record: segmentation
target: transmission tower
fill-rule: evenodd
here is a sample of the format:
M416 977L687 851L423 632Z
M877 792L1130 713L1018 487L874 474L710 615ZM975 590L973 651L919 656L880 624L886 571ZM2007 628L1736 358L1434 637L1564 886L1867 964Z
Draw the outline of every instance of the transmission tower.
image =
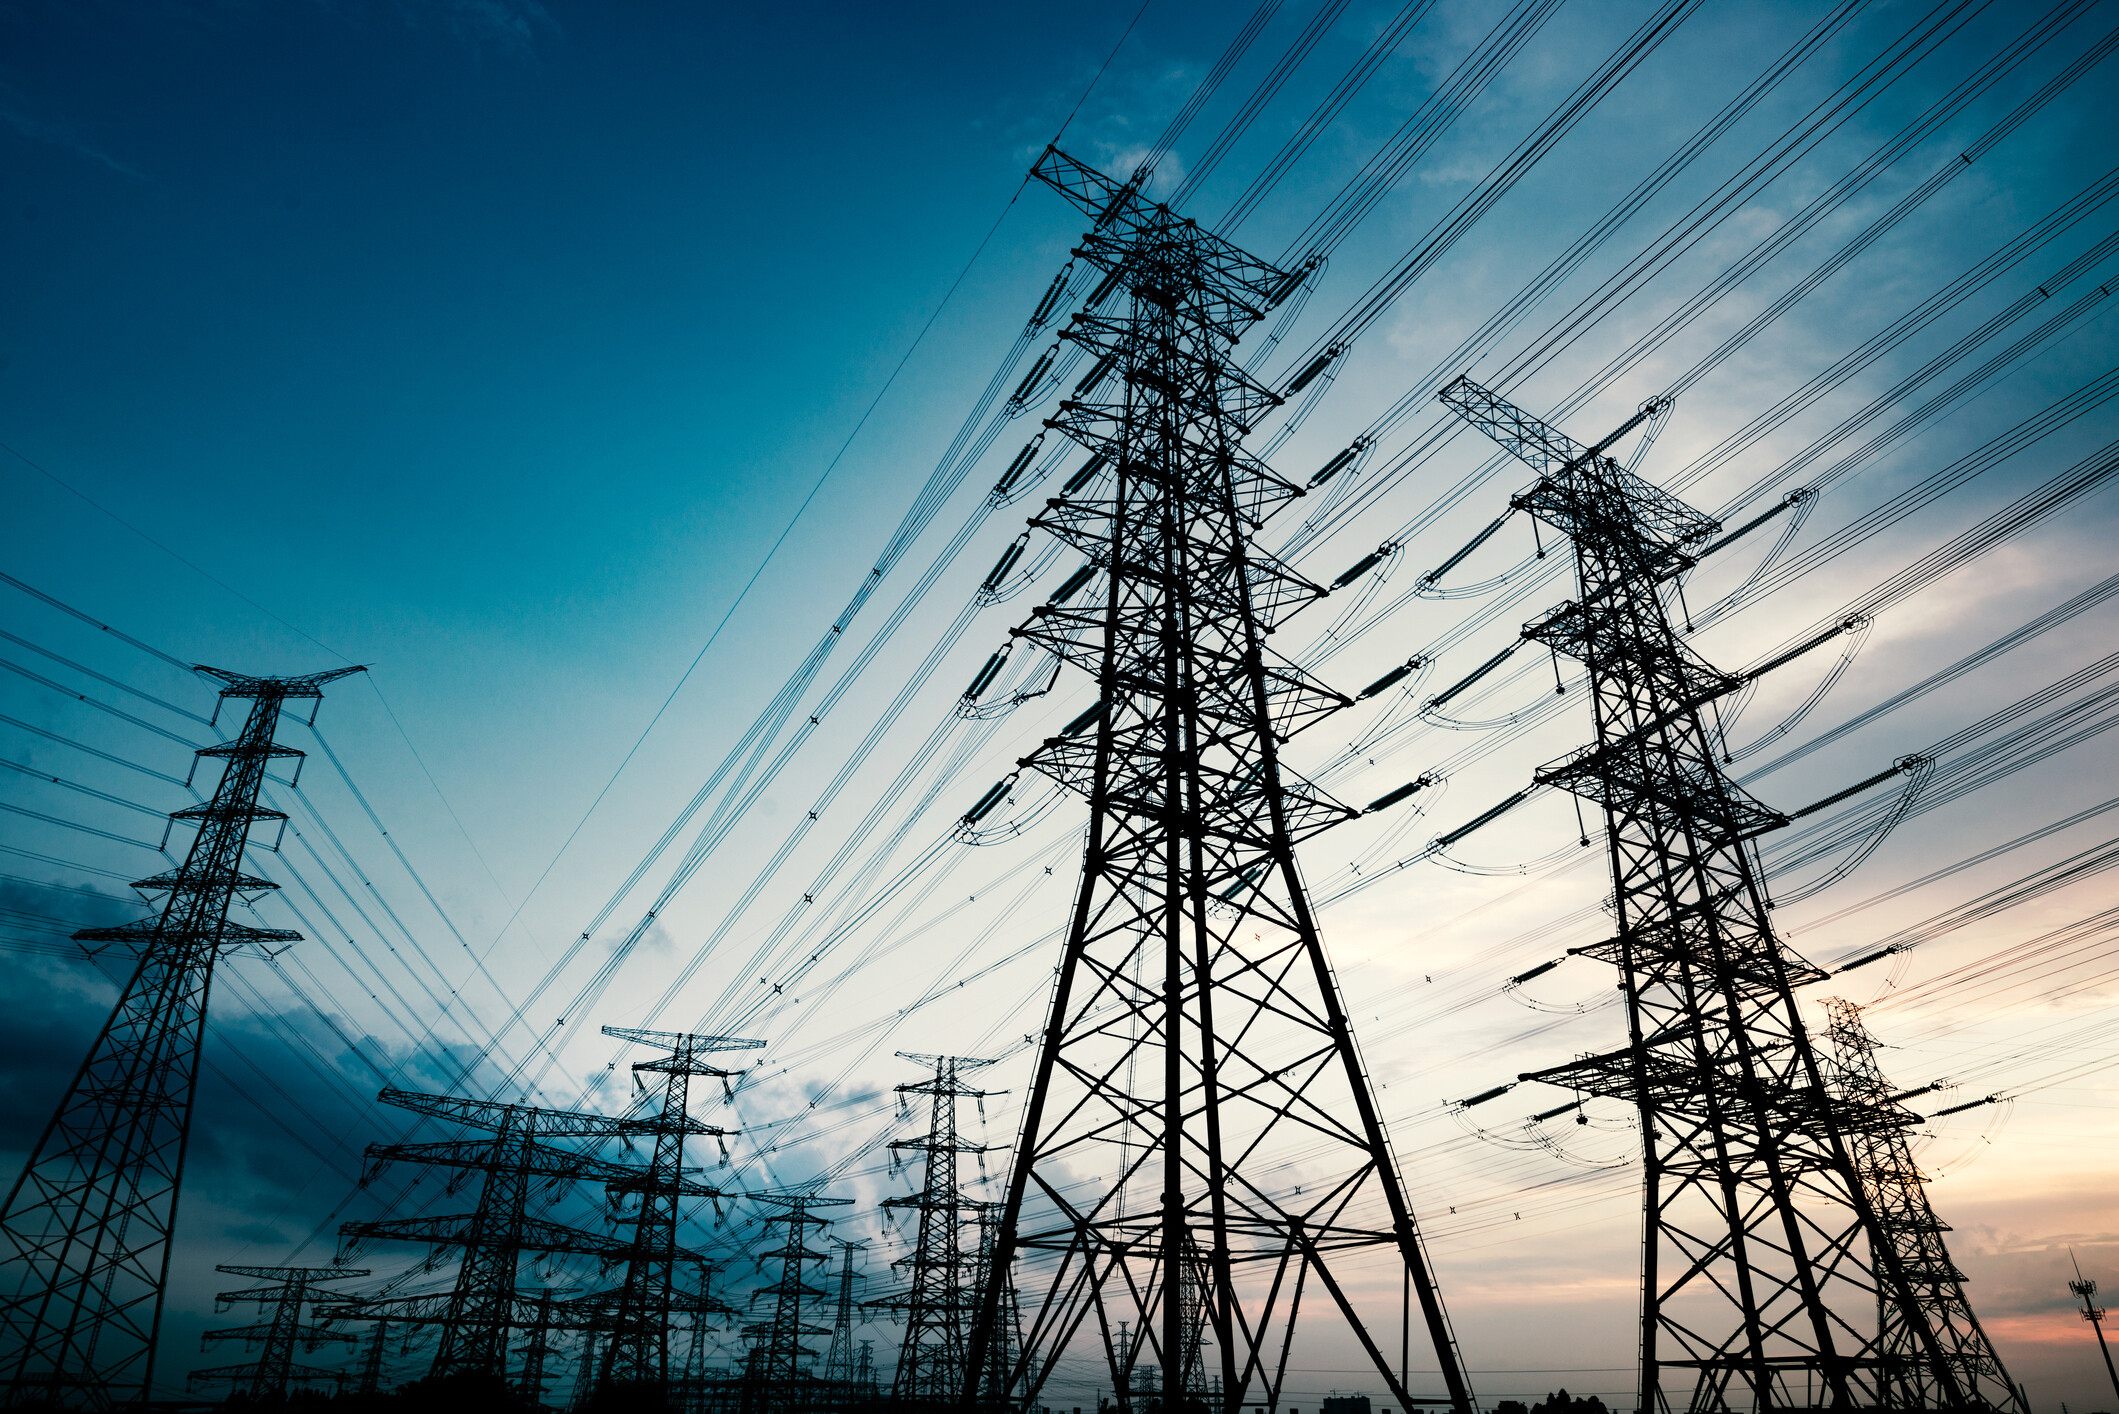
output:
M552 1349L552 1334L558 1330L573 1328L560 1307L560 1289L547 1286L540 1288L534 1299L526 1329L526 1340L520 1377L517 1387L521 1397L533 1405L543 1405L549 1375L546 1368Z
M1004 1273L996 1319L986 1351L978 1389L978 1400L997 1407L1006 1402L1009 1376L1022 1341L1019 1297L1011 1273ZM976 1262L970 1287L973 1293L983 1292L995 1268L993 1259L1002 1215L1001 1203L980 1202L968 1205L975 1214L979 1232Z
M1439 394L1450 408L1540 474L1511 504L1571 537L1577 555L1578 597L1525 626L1523 636L1586 663L1596 741L1535 772L1535 783L1570 791L1604 810L1617 934L1580 952L1619 967L1631 1041L1625 1048L1523 1076L1635 1104L1644 1141L1645 1227L1640 1410L1866 1408L1887 1399L1890 1361L1870 1318L1880 1300L1897 1309L1940 1407L1971 1407L1974 1397L1946 1356L1856 1176L1852 1147L1792 990L1824 975L1776 940L1749 840L1788 821L1735 787L1718 766L1702 711L1741 683L1693 655L1671 623L1663 588L1720 525L1626 470L1604 450L1661 407L1653 402L1596 447L1584 447L1462 377Z
M507 1332L518 1320L517 1270L523 1252L583 1254L613 1262L631 1259L635 1244L531 1216L529 1204L540 1180L549 1189L574 1181L633 1182L637 1170L584 1152L558 1148L546 1141L556 1138L619 1138L651 1131L660 1118L618 1117L385 1089L378 1097L387 1104L491 1134L491 1139L369 1146L364 1182L372 1182L386 1163L405 1162L451 1167L483 1175L476 1209L465 1214L342 1223L342 1256L373 1240L419 1242L463 1251L454 1286L448 1295L369 1298L330 1309L330 1318L372 1319L383 1315L440 1326L441 1336L430 1373L434 1377L473 1374L505 1377Z
M369 1341L363 1353L360 1371L354 1392L363 1396L372 1396L383 1392L389 1334L392 1321L387 1317L376 1317Z
M253 1303L271 1310L266 1320L250 1326L206 1331L201 1345L239 1339L261 1352L254 1364L194 1370L190 1381L229 1381L254 1401L284 1401L291 1383L343 1382L342 1372L295 1364L293 1356L297 1342L312 1352L322 1341L357 1343L352 1334L301 1323L303 1307L338 1295L318 1290L321 1283L369 1275L368 1271L339 1268L292 1268L219 1264L217 1272L269 1281L271 1285L217 1294L215 1305L217 1313L236 1303Z
M2083 1301L2083 1318L2092 1325L2102 1357L2113 1385L2115 1397L2119 1397L2119 1370L2115 1365L2104 1335L2103 1322L2107 1312L2095 1305L2094 1298L2098 1289L2096 1282L2083 1276L2071 1249L2069 1254L2077 1276L2069 1284L2069 1291Z
M1177 1273L1189 1251L1205 1261L1200 1294L1226 1408L1277 1401L1303 1282L1320 1285L1399 1405L1413 1402L1339 1277L1369 1251L1408 1271L1452 1406L1469 1413L1469 1389L1294 856L1297 842L1357 814L1285 769L1279 751L1293 734L1349 703L1265 647L1276 622L1324 592L1252 547L1250 534L1298 489L1240 449L1240 439L1280 399L1233 364L1235 340L1302 277L1264 263L1121 184L1048 147L1033 172L1095 219L1075 255L1098 266L1129 303L1119 312L1078 314L1064 333L1096 361L1048 423L1111 467L1110 489L1054 499L1034 521L1101 567L1102 590L1043 605L1014 634L1096 675L1098 705L1021 763L1088 797L1085 863L1012 1164L993 1261L968 1345L967 1372L981 1372L1000 1325L1004 1287L1021 1255L1042 1268L1024 1287L1025 1336L1009 1376L1009 1397L1031 1403L1092 1314L1114 1388L1124 1391L1114 1339L1121 1318L1135 1324L1141 1354L1174 1366L1189 1340Z
M677 1386L678 1403L687 1410L703 1410L711 1401L714 1390L709 1383L705 1366L707 1321L711 1316L735 1316L741 1313L713 1294L713 1278L719 1267L718 1261L694 1261L697 1274L696 1290L685 1298L680 1309L691 1317L684 1372Z
M363 669L349 668L297 678L252 678L201 666L195 670L222 682L221 700L249 700L248 718L234 740L196 753L226 762L211 800L170 817L197 830L182 865L133 886L166 895L157 917L75 933L77 941L130 948L137 958L128 981L0 1211L0 1401L51 1401L97 1408L148 1397L214 963L227 948L291 943L300 934L231 922L229 908L277 886L242 871L243 853L253 822L286 817L257 803L269 761L303 754L274 743L275 727L287 700L321 700L321 684Z
M1858 1172L1883 1240L1894 1249L1914 1295L1957 1378L1957 1389L1968 1392L1975 1407L2026 1414L2027 1409L1963 1291L1964 1274L1952 1262L1942 1235L1951 1229L1935 1215L1905 1130L1919 1119L1905 1108L1884 1075L1876 1054L1879 1045L1861 1018L1862 1008L1849 1000L1826 999L1833 1088L1843 1104L1843 1120ZM1893 1409L1948 1408L1948 1394L1929 1378L1918 1331L1908 1325L1898 1304L1885 1297L1878 1302L1886 1402Z
M654 1114L634 1117L634 1132L652 1138L652 1150L647 1167L608 1184L613 1204L630 1197L637 1201L633 1246L615 1308L613 1329L603 1355L603 1380L666 1387L670 1379L668 1347L677 1262L686 1255L677 1243L681 1199L698 1195L718 1200L721 1191L687 1177L683 1162L687 1136L723 1137L727 1132L692 1119L688 1110L690 1080L697 1075L725 1080L732 1072L713 1066L704 1058L715 1051L762 1048L764 1041L607 1027L605 1036L661 1047L668 1054L632 1065L635 1074L658 1073L664 1077L659 1107Z
M758 1414L762 1411L805 1409L812 1405L817 1378L810 1368L817 1352L802 1343L806 1335L831 1335L831 1328L807 1323L803 1319L806 1298L821 1299L826 1293L806 1283L805 1270L809 1263L829 1261L829 1254L807 1248L808 1228L828 1226L831 1220L817 1215L813 1208L849 1205L852 1200L797 1193L761 1193L748 1196L782 1208L764 1219L767 1226L785 1225L785 1241L768 1256L780 1259L780 1280L753 1293L752 1302L771 1297L773 1304L770 1319L743 1327L743 1334L755 1342L747 1355L741 1395L742 1414Z
M833 1244L840 1249L841 1262L833 1327L825 1362L823 1379L837 1391L852 1391L855 1364L854 1335L857 1308L853 1294L855 1284L860 1275L854 1264L856 1254L866 1249L867 1242L833 1239Z
M965 1247L966 1218L970 1205L959 1178L960 1155L984 1153L986 1146L964 1139L958 1128L957 1103L962 1098L982 1099L993 1092L970 1088L961 1078L993 1064L990 1060L899 1052L900 1057L934 1067L932 1078L895 1087L899 1096L926 1098L929 1123L924 1137L892 1141L893 1160L904 1154L920 1155L922 1178L917 1192L884 1200L884 1208L916 1213L916 1237L912 1253L892 1265L909 1276L905 1290L868 1304L904 1312L905 1325L891 1396L900 1401L943 1402L955 1399L965 1387L966 1324L975 1300L969 1278L972 1274Z
M853 1388L857 1397L865 1401L874 1401L878 1391L878 1381L874 1369L873 1340L864 1339L859 1342L859 1349L856 1357L853 1378Z

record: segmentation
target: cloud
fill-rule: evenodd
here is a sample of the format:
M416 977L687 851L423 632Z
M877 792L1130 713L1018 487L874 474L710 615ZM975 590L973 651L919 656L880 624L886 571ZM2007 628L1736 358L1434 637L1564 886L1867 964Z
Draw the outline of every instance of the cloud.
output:
M66 125L30 112L21 95L9 88L0 87L0 122L22 139L58 147L102 165L119 174L140 181L150 180L143 173L119 160L88 141Z
M441 30L477 53L497 52L519 60L534 57L537 39L558 33L558 24L539 0L402 0L398 12L412 28Z

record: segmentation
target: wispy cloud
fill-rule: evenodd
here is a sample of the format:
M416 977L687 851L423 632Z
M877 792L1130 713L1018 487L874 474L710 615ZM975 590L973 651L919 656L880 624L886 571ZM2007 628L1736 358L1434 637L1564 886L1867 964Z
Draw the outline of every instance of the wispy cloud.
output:
M90 142L64 123L34 114L19 93L10 87L0 86L0 123L20 138L59 147L132 179L146 181L146 175Z

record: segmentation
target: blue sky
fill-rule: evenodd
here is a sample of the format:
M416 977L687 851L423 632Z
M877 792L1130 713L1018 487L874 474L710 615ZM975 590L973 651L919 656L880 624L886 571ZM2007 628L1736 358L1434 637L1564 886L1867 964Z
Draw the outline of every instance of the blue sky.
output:
M14 5L0 11L0 438L11 515L0 525L0 570L172 655L255 672L373 665L333 690L319 723L448 916L428 909L359 804L322 760L304 787L433 963L400 960L379 909L315 951L319 1009L290 990L284 970L231 963L230 1042L289 1064L302 1141L209 1078L199 1171L226 1177L188 1216L177 1347L205 1322L211 1260L280 1261L348 1200L349 1152L389 1123L319 1014L370 1040L411 1083L441 1085L464 1011L495 1025L615 894L624 894L551 998L568 999L640 914L676 857L620 887L860 584L1068 251L1079 221L1022 174L1088 88L1065 144L1111 171L1152 143L1236 33L1231 8L1154 0L1098 78L1138 7L578 6L412 0L296 4ZM1006 426L847 635L794 725L871 639L959 525L968 544L658 921L545 1079L568 1101L611 1059L595 1023L684 1025L722 1015L770 1026L773 1067L745 1117L844 1102L849 1126L789 1147L787 1173L813 1172L887 1128L895 1048L974 1050L1031 1029L1047 955L1030 945L1060 921L1076 818L1063 803L1020 841L950 858L843 946L877 953L801 1012L750 1008L746 965L847 844L904 829L894 854L833 881L850 911L945 830L950 817L1082 702L1080 683L932 762L917 753L1027 600L984 609L948 642L901 717L836 788L832 778L914 679L1029 508L974 514L1035 419ZM1434 367L1440 358L1825 11L1707 2L1367 332L1277 461L1305 477ZM1580 869L1550 877L1456 873L1430 864L1328 913L1335 958L1365 997L1370 1051L1410 1154L1459 1136L1441 1101L1610 1041L1609 1011L1518 1040L1532 1021L1498 986L1552 941L1517 936L1602 889ZM2107 173L2115 96L2111 62L2089 71L1688 390L1650 458L1671 474ZM2016 1369L2040 1408L2096 1397L2055 1271L2073 1244L2118 1258L2107 1071L1942 1125L1933 1141L1944 1215ZM1783 915L1799 947L1837 956L2105 839L2099 819L1838 921L1816 920L2103 800L2112 749L2100 737L1909 822L1846 882ZM1635 0L1570 0L1334 253L1297 325L1264 367L1276 374L1547 114L1652 8ZM1505 1220L1507 1228L1435 1226L1438 1261L1476 1367L1515 1367L1507 1332L1528 1311L1578 1329L1561 1360L1624 1347L1635 1221L1623 1170L1579 1204ZM2034 12L1968 6L1933 52L1540 370L1508 388L1543 412L2030 25ZM1795 743L1892 694L2111 573L2112 506L2098 496L2008 542L1885 613ZM1566 422L1595 434L1669 384L2119 23L2097 4ZM2102 405L1702 636L1701 649L1732 666L1799 629L2112 440ZM1819 501L1792 554L2103 374L2114 365L2110 313L2099 305L2032 347ZM1868 5L1471 368L1495 377L1513 354L1915 23L1926 8ZM1997 1090L2033 1080L2115 1001L2092 961L2015 995L1941 988L1876 1017L1904 1016L1905 1066L1920 1080L1992 1059ZM1487 31L1489 7L1438 3L1269 198L1231 233L1275 256ZM1945 735L2107 651L2110 610L2092 611L1755 788L1797 806ZM2119 225L2101 205L1687 493L1712 509L1953 342L1977 330ZM1483 601L1414 601L1347 645L1335 601L1297 621L1320 671L1347 688L1440 638L1430 695L1564 589L1448 637ZM1585 730L1564 714L1455 768L1428 817L1351 827L1306 858L1321 893L1352 863L1412 854ZM1296 562L1324 582L1390 537L1484 458L1466 439L1394 479L1385 471L1428 416L1395 428L1365 465L1343 518ZM0 954L51 1036L24 1034L9 1060L7 1150L40 1121L55 1056L85 1045L103 983L47 954ZM1397 7L1355 3L1195 192L1186 209L1215 220ZM11 908L95 922L113 905L35 885L116 893L141 853L84 833L6 820L4 842L65 862L11 861ZM210 693L77 620L5 589L10 629L71 665L31 664L69 687L111 695L88 668L200 713ZM2096 911L2095 877L1910 953L1894 982L1910 993L1988 955ZM1491 1146L1439 1150L1414 1179L1428 1211L1509 1198L1570 1170ZM33 725L182 776L182 750L16 675L0 690ZM1287 4L1158 168L1157 191L1175 190L1314 10ZM1358 803L1471 744L1432 726L1371 767L1337 759L1369 719L1321 729L1304 765ZM1500 509L1506 473L1436 517L1363 588L1349 624L1390 602ZM150 813L187 803L166 784L11 728L9 758L138 802ZM1539 860L1566 844L1565 805L1544 801L1481 834L1472 863ZM159 832L142 812L11 780L24 807L134 835ZM978 971L967 1003L830 1047L936 980ZM1464 720L1502 719L1550 690L1531 674L1497 678ZM1761 733L1819 679L1769 684L1749 711ZM1707 567L1695 603L1737 584L1771 542ZM829 467L816 496L688 679L686 670ZM402 1008L357 982L364 948L406 989ZM2044 302L1980 344L1958 372L2051 317ZM1515 529L1465 573L1498 574L1528 547ZM2080 274L2064 303L2113 280L2114 261ZM1557 973L1553 1005L1606 982ZM509 1041L518 1053L555 1023L540 1012ZM863 1169L848 1190L873 1196L892 1180ZM753 902L733 901L789 841Z

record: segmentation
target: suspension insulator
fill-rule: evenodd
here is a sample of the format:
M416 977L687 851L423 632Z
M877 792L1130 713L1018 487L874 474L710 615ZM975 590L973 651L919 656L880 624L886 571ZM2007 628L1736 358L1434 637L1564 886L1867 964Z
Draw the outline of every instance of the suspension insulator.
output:
M993 785L963 817L963 823L974 826L994 810L1005 799L1012 788L1016 778L1012 775Z
M1275 308L1301 287L1307 277L1317 270L1323 262L1322 257L1313 254L1294 270L1290 271L1269 295L1266 304L1267 309Z
M1050 369L1057 352L1056 347L1046 350L1026 375L1010 398L1012 404L1020 406L1027 401L1032 391Z
M1030 330L1035 330L1042 327L1047 321L1063 294L1074 267L1072 260L1054 278L1029 321Z
M1022 556L1026 548L1026 538L1019 538L1008 547L982 583L981 590L993 592Z
M1095 289L1085 304L1085 308L1093 309L1100 305L1111 293L1120 281L1122 266L1111 270Z
M1008 649L1004 648L993 653L962 695L965 701L976 701L989 686L1005 665L1008 658Z
M1017 454L993 489L993 496L1003 496L1007 494L1040 450L1045 433L1040 432Z
M1422 666L1425 660L1416 656L1364 688L1358 695L1361 700L1365 700L1388 689Z
M1368 438L1360 438L1330 460L1310 478L1307 489L1315 489L1328 481L1352 464L1369 445Z
M1335 590L1342 588L1359 578L1373 568L1397 548L1394 544L1386 543L1365 557L1337 578L1330 587Z
M1109 461L1108 454L1100 452L1095 455L1065 483L1062 489L1062 497L1072 496L1098 474Z
M1240 892L1254 883L1264 870L1265 865L1256 865L1243 873L1217 896L1223 902L1229 902Z
M1366 808L1366 813L1372 813L1391 807L1434 782L1432 777L1423 775L1370 803Z
M1062 728L1062 737L1072 737L1078 735L1102 716L1105 704L1099 700Z
M1557 968L1564 959L1553 959L1510 978L1506 986L1515 987L1545 974Z
M1117 355L1106 353L1074 387L1074 397L1078 399L1087 397L1105 378L1115 365Z
M1095 564L1085 564L1069 577L1051 597L1048 602L1052 604L1063 603L1091 581L1097 571Z
M1302 370L1288 386L1283 396L1291 397L1301 392L1327 369L1342 351L1335 346L1328 348Z

